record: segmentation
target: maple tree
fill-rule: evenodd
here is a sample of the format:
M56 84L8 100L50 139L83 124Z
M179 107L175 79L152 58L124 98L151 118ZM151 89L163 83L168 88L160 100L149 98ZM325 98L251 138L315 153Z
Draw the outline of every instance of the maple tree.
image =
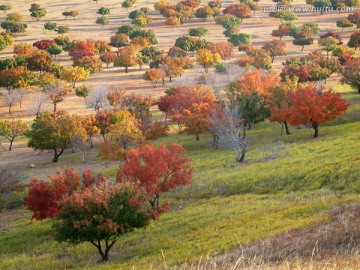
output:
M9 141L9 144L8 151L12 151L12 146L14 141L18 136L22 136L27 131L29 127L27 123L21 120L0 120L0 138L2 137ZM1 144L1 140L0 145L2 148Z
M263 45L262 49L268 51L272 59L272 63L273 62L275 57L278 56L283 56L287 55L285 48L287 43L280 40L272 40Z
M47 51L39 50L35 50L27 59L27 68L30 70L34 71L38 71L42 72L47 70L51 68L51 67L54 63L54 61L53 59Z
M68 26L57 26L55 30L55 32L56 32L61 35L62 35L62 36L70 31L70 27Z
M88 79L90 73L91 72L82 67L76 66L75 67L71 67L65 68L60 72L60 78L70 83L71 83L72 87L75 88L76 82L83 81L87 79Z
M280 25L279 26L277 30L273 30L271 34L272 36L276 37L280 37L280 41L282 38L282 37L290 35L289 34L290 30L289 26L282 24Z
M184 126L183 115L185 110L189 110L193 104L207 103L214 107L216 99L211 89L204 85L192 85L194 86L182 87L176 87L170 92L166 95L159 98L158 102L157 102L159 110L165 113L166 121L168 117L177 124L177 131L180 132Z
M213 43L208 43L206 48L212 52L213 53L218 53L223 60L227 60L233 58L234 56L233 49L233 45L229 42L215 42Z
M182 185L189 185L191 182L193 174L193 169L190 164L191 160L187 156L185 149L180 144L172 143L168 148L164 145L157 147L146 145L138 149L130 150L126 155L125 164L121 165L116 178L117 182L125 182L138 183L145 189L147 194L151 196L150 203L153 209L160 209L166 206L165 204L159 205L159 196L164 192L167 192Z
M223 10L223 14L230 14L240 19L240 21L241 21L246 18L251 18L252 16L251 10L250 7L242 3L238 4L235 4L237 5L232 4Z
M63 153L65 149L69 147L73 139L77 137L83 142L85 142L87 137L84 129L81 125L81 120L78 116L72 115L64 111L58 111L50 114L49 112L40 113L39 117L35 119L30 129L24 134L29 138L28 147L40 150L50 150L54 151L54 155L53 162L57 162L59 158Z
M114 47L118 48L119 51L120 47L126 46L129 45L130 41L129 37L128 35L124 33L120 33L110 37L110 42L109 44Z
M47 11L43 8L41 8L39 4L33 3L35 4L31 4L31 6L29 10L30 12L30 16L35 18L38 21L47 14Z
M60 242L66 241L70 243L89 242L97 249L103 261L109 260L109 252L113 246L120 237L136 228L144 227L149 224L150 219L157 219L160 211L156 211L147 206L149 197L145 189L135 184L125 184L115 183L108 180L100 174L95 176L90 170L84 171L81 177L76 170L67 168L63 172L58 171L56 175L49 177L51 182L39 181L36 177L31 180L30 184L29 193L25 200L25 204L29 210L33 212L33 218L40 220L50 217L53 221L53 228L55 232L55 239Z
M335 46L339 44L339 41L335 38L331 36L326 37L322 38L318 41L319 46L323 47L323 50L325 50L327 54L327 59L329 56L329 52L333 50L335 47Z
M116 91L111 91L107 94L107 98L111 106L113 106L115 110L121 108L125 99L125 92L120 90L114 90Z
M355 59L347 61L343 67L342 72L342 77L341 81L342 83L346 83L353 87L355 89L357 89L359 94L360 94L360 57L355 58Z
M111 50L111 46L105 41L98 40L96 41L95 42L95 47L98 51L100 53L110 52Z
M121 47L118 52L117 57L114 61L114 66L119 67L125 67L125 73L128 73L128 68L136 65L137 61L136 63L138 49L134 46L132 45L128 45L130 46Z
M44 29L49 30L50 32L56 29L57 27L57 23L50 22L46 22L44 25Z
M353 27L353 23L349 20L345 18L337 21L336 22L337 27L342 28L342 32L341 30L342 33L345 27L346 28Z
M151 82L154 88L155 88L157 84L159 81L164 79L165 75L165 74L162 70L158 69L150 69L148 72L147 70L143 76L143 79Z
M116 58L116 54L115 54L111 52L109 52L102 54L100 57L101 61L105 63L108 69L110 63L114 62L115 58Z
M40 50L46 50L52 45L57 43L53 40L41 40L39 41L38 41L34 43L33 42L33 46L37 47Z
M83 68L91 74L102 71L102 63L100 58L93 57L89 56L85 56L85 57L74 59L73 64L73 66L77 67L81 67Z
M199 141L199 135L208 132L208 127L211 123L210 112L216 108L215 103L208 103L203 102L201 103L196 103L192 104L190 108L183 111L182 121L185 127L184 132L186 134L191 134L196 135L196 140Z
M287 135L290 135L288 120L289 115L283 112L283 107L289 106L289 102L287 99L287 95L295 91L299 87L298 80L298 76L291 79L287 76L284 81L277 85L269 87L268 90L267 100L266 101L269 108L270 112L269 120L273 122L275 121L280 123L282 127L285 127L285 131Z
M98 51L95 45L95 41L78 40L72 47L69 51L69 54L72 58L74 60L85 57L93 57L96 53L97 55Z
M312 127L314 130L314 137L318 137L319 133L319 125L335 119L339 117L347 110L348 106L347 102L342 98L340 94L332 91L317 91L313 85L307 85L309 86L302 87L287 95L287 99L290 105L285 104L281 109L281 113L285 115L288 122L292 125L298 125L303 124Z

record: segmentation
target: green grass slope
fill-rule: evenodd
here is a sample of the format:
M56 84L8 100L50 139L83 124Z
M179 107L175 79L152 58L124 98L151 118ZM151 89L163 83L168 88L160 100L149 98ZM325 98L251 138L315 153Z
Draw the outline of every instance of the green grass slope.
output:
M51 221L30 222L30 213L23 209L1 213L0 252L0 269L53 269L76 268L133 269L157 269L188 262L197 261L202 255L225 252L237 246L245 244L261 238L326 220L328 211L337 205L360 200L360 124L358 120L360 109L360 96L346 87L338 87L352 105L347 113L340 119L320 128L320 138L312 139L312 129L293 128L290 136L280 136L280 129L278 125L266 122L255 126L249 133L250 146L245 164L235 164L233 151L225 149L212 149L210 136L202 136L198 143L193 136L171 136L155 143L168 143L175 141L182 143L191 156L195 169L193 184L165 195L163 199L169 199L174 210L161 216L160 220L153 222L145 229L137 230L121 239L112 250L109 264L99 264L97 252L91 245L86 243L74 246L63 243L59 244L51 238ZM117 167L112 167L103 172L110 177L114 177Z

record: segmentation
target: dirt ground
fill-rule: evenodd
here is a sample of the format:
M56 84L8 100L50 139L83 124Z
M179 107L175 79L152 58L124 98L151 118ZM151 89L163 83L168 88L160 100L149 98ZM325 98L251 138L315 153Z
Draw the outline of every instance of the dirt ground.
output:
M205 38L210 41L224 41L228 39L221 33L225 30L212 19L209 19L205 22L196 18L182 25L172 28L164 24L164 18L153 9L153 4L157 1L139 1L135 6L127 10L121 6L121 0L99 0L98 4L91 0L40 0L36 1L30 0L17 0L15 1L2 1L2 4L11 4L14 8L9 12L20 12L24 17L24 22L28 24L27 32L15 37L15 43L25 42L30 43L44 39L51 39L57 37L56 33L45 30L42 26L47 22L55 22L59 25L68 25L72 30L66 35L73 39L89 39L109 41L111 35L114 35L118 27L132 21L127 17L130 11L146 6L152 9L150 15L154 22L142 28L154 30L159 43L158 48L166 50L174 44L176 38L186 34L189 28L197 26L203 26L209 29L209 33ZM55 168L68 166L82 168L92 165L96 169L106 168L111 163L99 161L97 157L97 149L84 151L91 161L83 165L80 153L68 155L72 151L68 150L60 159L58 164L51 164L52 153L46 153L35 155L37 151L27 148L25 139L15 143L13 151L9 152L0 151L0 166L11 165L16 166L25 174L24 179L34 175L46 175L53 172ZM162 95L164 90L171 85L170 83L153 88L150 83L143 80L142 75L149 68L144 65L143 70L133 67L129 69L129 73L125 73L123 68L111 67L107 70L104 65L104 71L92 75L84 84L93 88L100 87L106 90L119 89L146 95L151 94L155 97ZM276 29L280 23L280 19L270 18L267 13L257 11L253 18L243 20L240 31L252 34L253 45L259 47L272 38L271 31ZM340 33L346 45L351 33L355 31L355 28L347 28L341 33L341 29L336 27L336 20L347 17L347 13L327 13L323 15L316 13L297 13L299 19L295 21L296 26L308 22L315 22L319 24L321 29L321 35L331 30ZM75 114L84 115L94 113L93 109L87 108L83 99L72 93L65 97L65 101L57 105L59 109L63 109ZM283 40L287 42L288 55L284 57L276 57L272 69L277 72L281 71L282 63L286 58L298 55L304 55L319 48L317 41L312 45L305 47L304 51L300 51L301 47L292 45L292 37L284 37ZM2 104L0 95L0 119L22 118L30 121L34 117L28 109L34 91L24 98L23 109L15 107L14 112L11 116L7 113L7 108ZM110 8L111 12L109 16L110 24L102 28L94 22L99 15L95 13L102 6ZM38 22L31 18L28 10L34 1L47 10L47 15ZM174 79L173 83L179 83L193 81L202 73L201 67L197 66L193 69L185 71L183 77ZM72 62L68 54L65 52L57 57L56 62L65 66L70 66ZM66 19L61 13L67 10L76 10L80 11L80 16L74 19L70 18ZM10 46L0 53L0 59L12 57L13 46ZM328 80L327 85L331 86L337 84L340 77L335 75ZM259 5L275 5L271 0L262 0ZM294 5L304 5L305 1L294 0ZM224 1L225 7L238 1ZM1 12L0 21L3 21L6 15ZM235 52L237 57L241 55L235 47ZM207 6L208 0L201 4ZM97 143L100 143L100 138L97 138ZM320 34L315 36L316 40Z

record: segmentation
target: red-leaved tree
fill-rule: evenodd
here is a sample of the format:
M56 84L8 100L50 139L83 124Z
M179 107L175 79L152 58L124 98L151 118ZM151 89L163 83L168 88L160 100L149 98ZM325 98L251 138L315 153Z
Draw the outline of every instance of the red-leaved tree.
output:
M163 192L167 192L182 185L187 185L191 183L193 173L193 169L190 164L190 160L187 156L185 149L180 144L174 143L168 148L164 145L157 147L146 145L139 149L130 150L126 155L126 159L125 164L121 165L116 178L118 182L127 182L138 183L145 188L147 194L151 195L150 203L153 209L157 209L162 210L167 204L159 205L159 197Z
M343 99L339 93L336 93L330 90L324 92L316 90L313 85L308 85L308 86L300 88L296 91L287 95L287 100L288 104L286 104L280 109L280 113L285 115L288 122L292 125L297 125L304 124L313 128L314 130L314 137L318 137L319 132L318 129L319 125L335 119L341 116L345 112L348 107L347 101Z

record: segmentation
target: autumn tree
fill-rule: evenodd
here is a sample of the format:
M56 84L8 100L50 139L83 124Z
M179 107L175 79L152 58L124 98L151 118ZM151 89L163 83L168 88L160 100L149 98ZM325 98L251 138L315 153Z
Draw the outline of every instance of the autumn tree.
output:
M36 49L27 59L27 68L30 70L34 71L38 71L42 72L48 70L54 64L54 60L53 59L47 51L37 50Z
M77 67L81 67L92 74L102 71L102 63L100 59L96 57L89 56L85 56L85 57L78 58L73 60L73 66Z
M203 19L204 23L208 17L209 18L213 16L213 10L208 6L204 6L206 7L201 7L197 9L195 13L195 17Z
M83 128L85 129L87 136L87 138L91 148L95 147L93 145L92 136L100 133L100 129L96 126L96 119L94 115L89 115L84 118L83 118L81 123Z
M353 13L348 15L347 19L352 23L356 25L357 29L359 29L360 27L360 11L356 11Z
M9 144L8 151L11 151L14 140L19 136L22 136L27 131L29 127L27 123L21 120L11 120L13 121L5 120L0 120L0 137L4 138L9 141ZM0 145L2 148L1 143L1 138L0 141Z
M114 109L115 110L117 110L123 107L123 105L125 98L125 91L119 90L114 90L116 91L111 91L107 94L107 98L110 104Z
M157 84L159 81L164 79L165 75L163 71L159 69L150 69L148 72L147 70L143 76L143 79L151 82L154 88L158 85Z
M55 239L60 242L76 243L83 242L90 242L97 250L103 261L108 261L109 257L109 252L119 238L136 228L146 227L151 219L156 219L161 211L156 211L147 206L149 197L144 188L141 188L135 184L116 184L104 178L101 174L94 176L90 170L85 171L81 178L78 172L73 169L65 169L64 172L58 171L56 175L50 177L50 182L40 181L35 177L31 180L30 184L29 193L25 200L25 204L29 210L33 212L33 218L37 219L52 218L55 232Z
M143 135L139 127L138 122L133 115L126 110L121 111L116 113L116 122L109 126L109 133L107 139L100 147L99 156L104 159L118 159L123 158L131 144L135 146L139 144L143 141Z
M194 86L182 87L177 87L172 89L172 91L169 91L167 95L160 97L157 103L160 111L165 112L166 122L168 117L169 119L176 124L176 128L178 132L181 132L184 126L183 116L184 114L184 110L189 110L193 104L209 103L213 107L216 99L214 94L212 90L208 86L202 85L192 85Z
M71 56L73 60L88 56L93 57L94 55L98 53L98 51L95 46L95 42L94 41L78 40L80 41L76 41L76 42L69 51L69 55Z
M282 24L280 25L279 26L277 30L273 30L271 35L275 37L280 37L280 40L283 38L281 37L288 36L290 31L289 26Z
M68 94L68 90L62 81L58 80L55 83L47 85L44 88L44 92L48 94L50 99L53 104L53 111L56 112L57 108L57 104L63 101L65 96Z
M64 150L69 147L73 139L77 137L83 142L85 142L87 137L84 129L81 125L81 119L77 116L71 115L64 111L58 111L51 114L47 112L40 114L38 118L34 120L30 130L25 135L29 138L28 147L40 150L54 150L54 155L53 162L57 162L59 157L63 154Z
M121 33L113 36L111 36L109 44L114 47L118 48L119 51L121 47L129 45L130 41L129 36L127 34Z
M101 55L100 57L101 61L105 63L108 69L110 63L114 62L115 58L116 58L116 54L115 54L111 52L107 52L107 53Z
M350 39L348 43L348 45L350 48L354 48L356 51L359 47L360 49L360 32L355 32L351 34Z
M263 45L262 49L263 49L269 52L273 62L275 57L278 56L283 56L287 55L285 48L287 43L279 40L272 40Z
M340 32L343 32L344 28L348 28L353 27L353 23L349 20L345 18L346 19L343 19L336 21L336 26L340 28L342 28L342 31Z
M33 42L33 46L34 46L40 50L46 50L51 46L57 43L53 40L41 40L39 41L38 41L34 43Z
M220 55L221 59L226 60L230 59L234 57L233 49L233 45L229 42L216 42L212 43L208 43L206 48L212 52L213 53L217 53Z
M284 82L282 82L279 84L272 86L268 87L268 95L266 101L270 111L269 120L273 122L280 122L282 129L284 128L287 135L291 135L289 128L288 121L289 115L283 113L283 108L289 106L290 104L287 98L288 95L296 90L299 86L298 81L298 77L291 79L288 77L286 77Z
M243 19L252 17L252 13L250 7L242 3L234 5L235 4L233 4L224 9L223 12L225 14L229 14L234 16L240 19L241 23Z
M321 38L318 42L319 46L323 47L323 50L326 51L327 55L327 59L329 56L329 52L331 52L339 42L337 39L331 36L329 36L325 38Z
M353 87L355 89L357 89L359 94L360 94L360 57L356 58L345 63L345 64L342 71L342 77L341 81L342 83L346 83Z
M335 119L341 116L345 112L348 107L347 102L343 99L339 93L332 92L331 90L323 92L322 91L318 91L311 85L303 87L292 93L287 96L287 100L291 104L283 109L283 113L289 115L288 122L292 125L298 125L303 124L312 127L314 130L314 137L318 137L319 131L318 132L319 125Z
M208 73L209 68L217 63L222 60L220 55L217 53L212 53L210 50L206 49L201 49L199 50L198 51L197 60L200 65L202 65L206 73Z
M72 67L64 68L60 73L60 77L61 79L70 83L74 89L75 87L76 82L83 81L89 78L90 71L85 70L83 67L75 66L76 67Z
M190 164L191 160L187 156L185 149L179 144L173 143L168 148L164 145L157 147L146 145L139 149L135 149L128 152L126 156L125 164L121 165L116 178L118 182L129 182L134 183L138 182L146 191L150 196L150 203L153 209L158 209L164 206L159 204L159 198L163 192L167 192L179 186L190 184L193 176L193 169Z
M117 57L114 61L114 66L119 67L125 67L125 72L128 73L128 68L136 65L136 61L137 55L136 55L138 51L136 47L131 45L130 46L122 47L119 49Z
M167 18L164 23L166 25L173 26L171 27L176 26L181 24L180 19L174 16L170 16L172 17Z

